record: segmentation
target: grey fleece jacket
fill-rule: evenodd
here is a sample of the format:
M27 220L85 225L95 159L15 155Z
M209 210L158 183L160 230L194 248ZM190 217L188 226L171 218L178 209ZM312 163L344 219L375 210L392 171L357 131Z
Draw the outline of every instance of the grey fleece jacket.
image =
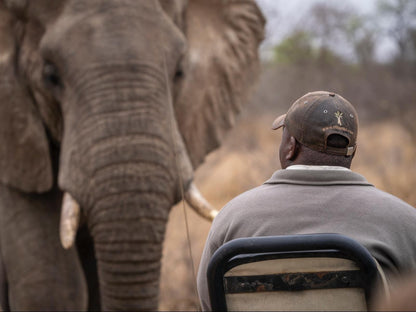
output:
M388 274L392 274L416 269L416 209L394 196L377 189L362 176L349 170L278 170L262 185L238 196L229 202L220 212L213 222L202 256L198 273L198 290L203 310L210 310L209 297L207 287L206 272L209 260L213 254L222 244L236 238L245 237L295 234L328 233L339 233L355 239L366 247Z

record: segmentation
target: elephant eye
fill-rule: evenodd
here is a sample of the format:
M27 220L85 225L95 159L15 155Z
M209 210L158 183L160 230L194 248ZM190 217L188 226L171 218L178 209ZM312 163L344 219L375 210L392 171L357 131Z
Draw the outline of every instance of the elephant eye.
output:
M176 68L174 76L174 80L176 81L179 80L184 77L185 73L184 66L184 61L182 57L178 62Z
M184 73L182 69L180 68L178 68L175 73L174 79L177 80L175 79L179 79L183 77L184 75Z
M183 70L182 66L178 66L176 69L175 74L175 79L179 79L183 77L186 74L183 71Z
M46 84L54 87L61 86L62 86L61 81L58 70L57 69L55 65L50 62L45 62L42 73L43 79Z

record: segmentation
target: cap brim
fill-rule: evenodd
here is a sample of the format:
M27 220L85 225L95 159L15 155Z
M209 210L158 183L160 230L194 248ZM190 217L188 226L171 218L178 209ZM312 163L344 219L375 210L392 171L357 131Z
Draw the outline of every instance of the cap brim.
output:
M275 130L280 128L285 125L284 124L284 123L286 116L286 114L280 116L275 119L272 125L272 129Z

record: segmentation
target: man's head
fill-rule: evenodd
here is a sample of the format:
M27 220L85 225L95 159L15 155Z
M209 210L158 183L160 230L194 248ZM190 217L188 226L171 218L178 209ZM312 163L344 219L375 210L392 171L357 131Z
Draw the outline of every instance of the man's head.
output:
M342 166L349 168L356 149L356 144L358 129L358 117L354 108L347 100L336 94L324 91L315 91L307 94L295 101L287 113L277 118L274 122L272 128L277 129L284 127L281 145L279 151L279 155L282 169L294 164L313 165Z

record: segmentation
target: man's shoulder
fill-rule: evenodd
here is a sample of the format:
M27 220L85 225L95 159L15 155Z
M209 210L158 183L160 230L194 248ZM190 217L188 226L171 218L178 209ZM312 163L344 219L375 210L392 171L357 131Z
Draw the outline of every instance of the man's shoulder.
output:
M271 194L270 190L270 185L263 184L248 190L238 195L230 200L220 211L218 215L215 219L221 219L231 217L236 218L236 212L238 209L239 215L245 212L244 211L248 213L253 212L256 212L251 208L256 207L267 198Z
M402 199L392 194L377 188L373 188L368 194L369 196L373 198L377 198L380 202L382 204L386 206L395 207L403 207L403 208L408 210L413 214L416 216L416 209Z
M265 192L267 192L268 186L264 184L258 186L248 190L238 195L229 201L224 207L225 208L230 206L234 206L249 203L253 201L257 201L258 199L263 197Z

